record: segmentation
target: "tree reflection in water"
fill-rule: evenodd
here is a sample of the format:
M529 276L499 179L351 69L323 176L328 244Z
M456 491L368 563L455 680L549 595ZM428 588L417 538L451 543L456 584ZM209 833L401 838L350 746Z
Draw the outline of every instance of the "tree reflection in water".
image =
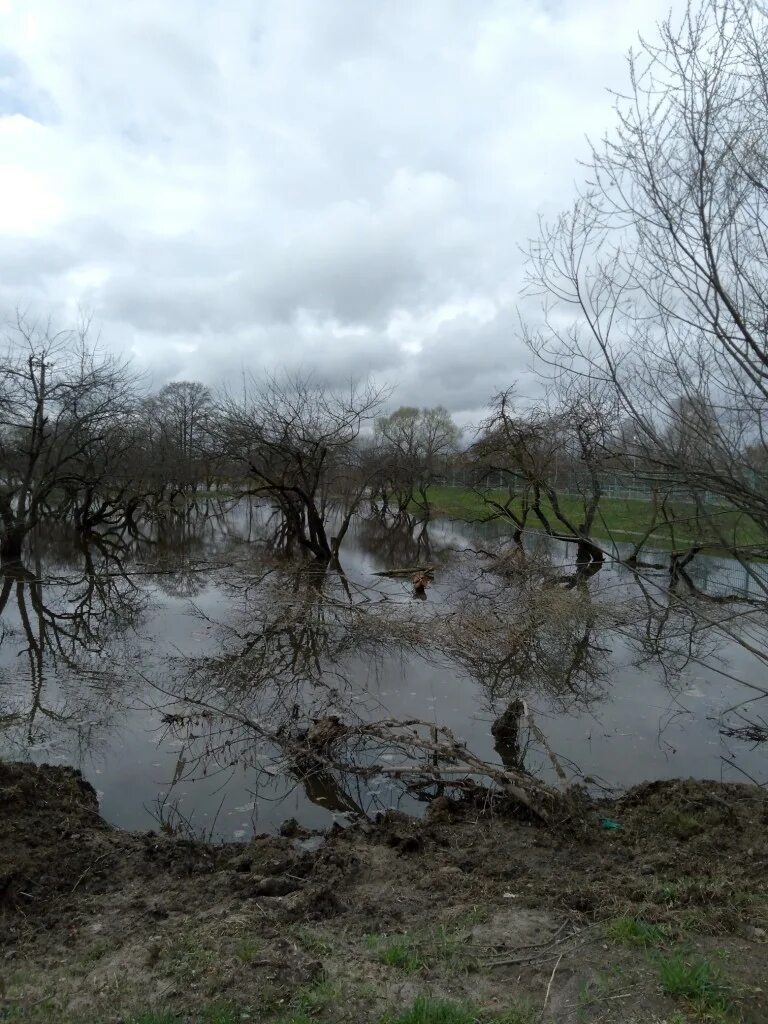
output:
M594 572L572 571L547 557L513 554L499 562L432 546L432 562L442 563L442 582L427 612L408 599L395 581L352 582L341 573L308 567L297 571L277 562L257 573L231 574L225 584L228 608L238 610L223 623L205 619L216 638L217 653L177 663L174 676L184 680L168 725L183 744L184 777L245 767L265 778L293 776L311 799L340 812L378 807L375 768L382 768L381 756L393 758L381 745L359 743L352 749L337 750L331 763L302 762L295 745L315 723L337 719L358 730L387 713L359 680L361 665L381 669L394 658L418 659L475 682L477 699L492 721L504 705L525 699L525 714L514 742L496 741L496 754L509 770L522 771L532 744L550 757L563 777L562 761L550 749L530 706L538 699L561 714L595 709L611 695L614 648L620 643L638 665L660 668L671 689L687 663L711 661L724 641L698 623L695 611L668 589L651 600L648 586L602 588ZM425 551L417 537L410 544L400 522L382 541L391 562L416 562ZM396 759L425 781L430 775L419 760L424 751L400 750ZM362 529L361 548L373 551L383 528L380 520ZM208 713L202 730L187 717L202 706ZM580 777L578 766L569 764L570 779Z
M766 639L764 609L697 594L661 569L571 565L548 543L515 544L442 523L432 527L403 515L395 523L378 514L360 522L348 542L344 570L286 559L272 545L270 517L259 506L230 510L225 503L199 502L158 523L141 523L129 536L93 536L78 547L67 534L53 530L35 540L32 556L0 570L0 645L24 661L6 657L0 711L4 747L15 755L66 747L63 737L75 736L77 749L109 747L127 709L140 698L147 706L147 722L161 713L160 745L177 753L171 790L199 777L245 772L263 800L300 785L310 801L339 814L358 814L394 804L409 783L423 798L496 767L513 774L534 770L537 760L550 758L569 782L580 779L580 767L549 748L547 715L562 720L588 714L596 720L615 699L616 672L629 666L662 682L673 708L691 672L705 671L730 683L729 714L759 720L760 672L748 673ZM171 600L190 610L200 641L193 654L176 653L164 636L163 611ZM434 566L427 602L414 601L409 580L374 575L376 569ZM428 691L411 681L421 675L446 682L442 691L460 694L455 703L427 703ZM518 727L491 741L491 725L508 708ZM454 737L469 734L482 752L451 746ZM729 665L735 651L745 655L738 672ZM739 702L742 675L749 695Z
M3 645L13 646L27 671L16 669L16 685L5 685L0 693L7 694L0 718L9 746L20 755L30 748L51 747L59 734L74 731L81 750L92 746L120 710L116 700L120 677L116 656L108 657L108 651L138 623L147 605L148 595L125 574L119 552L95 540L80 546L77 572L52 574L39 554L35 559L33 569L19 561L0 566L0 615L4 619Z
M0 563L0 649L6 656L0 665L0 728L6 748L19 758L34 752L66 751L74 746L81 762L86 753L108 747L108 732L119 727L129 704L145 682L135 671L140 645L139 631L158 591L183 596L199 592L195 555L211 554L204 532L211 529L210 507L202 513L169 515L159 524L139 522L119 531L111 529L83 536L55 523L32 533L22 559Z
M334 716L348 724L359 724L381 709L372 695L359 687L353 673L363 662L374 674L386 657L416 648L420 640L419 626L383 613L383 606L394 606L383 593L353 583L333 568L311 564L295 569L276 562L258 568L234 569L220 583L229 618L218 623L198 610L199 618L215 633L215 652L173 663L173 698L165 719L176 740L184 742L179 758L185 764L176 781L202 773L231 770L238 766L257 768L268 776L288 775L303 783L307 796L329 810L358 813L366 802L365 789L317 758L302 757L300 740L315 722Z

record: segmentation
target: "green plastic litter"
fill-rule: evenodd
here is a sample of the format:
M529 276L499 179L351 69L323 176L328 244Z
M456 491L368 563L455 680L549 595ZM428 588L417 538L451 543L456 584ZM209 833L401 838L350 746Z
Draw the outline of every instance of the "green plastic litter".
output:
M606 817L600 818L600 823L602 828L608 830L618 829L622 827L620 822L614 820Z

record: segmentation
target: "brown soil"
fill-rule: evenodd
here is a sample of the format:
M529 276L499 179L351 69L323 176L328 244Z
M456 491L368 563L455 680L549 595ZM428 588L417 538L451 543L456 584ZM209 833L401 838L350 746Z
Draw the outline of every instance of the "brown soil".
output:
M311 837L289 824L286 835L219 847L154 833L130 834L111 828L100 818L95 793L73 769L0 763L0 1021L85 1022L174 1021L232 1024L236 1021L372 1022L401 1011L422 994L472 1007L478 1021L621 1022L768 1021L768 793L746 786L687 781L646 784L564 826L545 828L508 813L437 799L422 822L389 813L378 821ZM664 959L707 962L725 988L702 1000L664 994L661 982ZM640 939L628 917L659 926ZM621 829L601 828L600 816L620 821Z

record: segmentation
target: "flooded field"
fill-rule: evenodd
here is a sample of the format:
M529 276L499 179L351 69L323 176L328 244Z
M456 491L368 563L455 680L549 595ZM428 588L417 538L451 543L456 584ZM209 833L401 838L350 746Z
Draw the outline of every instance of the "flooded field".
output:
M663 555L658 567L632 571L617 560L586 578L571 563L573 550L535 533L521 551L496 526L357 520L344 544L341 572L275 557L263 541L265 510L243 503L231 508L209 503L192 507L130 539L94 538L85 545L52 528L34 537L22 563L4 568L0 592L0 757L77 766L98 792L105 818L130 830L170 826L225 839L275 830L289 817L313 828L395 806L415 814L436 789L428 783L428 752L421 786L406 785L397 772L405 753L387 731L348 733L342 765L322 736L311 767L295 751L295 736L344 724L420 722L450 729L482 761L524 769L552 784L582 782L595 792L626 787L642 780L681 777L767 782L762 616L749 601L722 600L751 594L750 574L728 560L699 556L690 567L690 585L671 587ZM492 725L510 705L520 721L511 738L493 738ZM394 578L377 572L434 566L422 594L408 574Z

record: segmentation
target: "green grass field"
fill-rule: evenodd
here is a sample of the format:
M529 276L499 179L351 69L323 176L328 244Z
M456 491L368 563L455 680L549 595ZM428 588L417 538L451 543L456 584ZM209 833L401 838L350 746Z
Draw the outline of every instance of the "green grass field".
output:
M711 549L723 549L720 533L728 543L734 542L741 547L748 546L762 547L764 555L768 550L768 538L751 519L731 509L712 506L708 516L697 521L694 507L681 502L668 504L668 511L673 522L669 527L659 515L656 528L648 541L649 546L678 547L698 540ZM604 497L600 503L592 533L592 537L630 543L644 534L651 523L652 504L645 500ZM458 487L434 486L428 492L433 514L468 521L487 519L494 511L480 495L470 489ZM564 514L576 525L582 520L584 503L580 497L563 495L560 499L560 506ZM541 507L555 529L562 527L555 519L550 503L545 498ZM506 491L490 491L487 496L503 503L509 497ZM529 512L526 528L541 529L541 523L535 515ZM515 501L512 508L520 512L520 501Z

